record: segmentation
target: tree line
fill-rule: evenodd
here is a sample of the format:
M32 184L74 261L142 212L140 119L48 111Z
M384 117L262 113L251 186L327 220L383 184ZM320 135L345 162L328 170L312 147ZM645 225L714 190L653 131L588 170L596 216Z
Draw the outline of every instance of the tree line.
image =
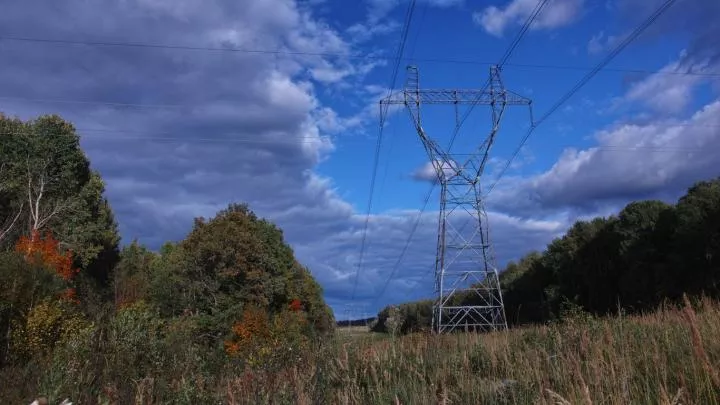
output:
M52 397L69 397L78 402L94 403L102 396L128 404L137 389L136 382L150 376L166 383L162 388L186 399L195 395L181 390L198 390L193 376L208 382L229 368L286 366L335 328L335 319L322 297L322 289L305 266L298 262L277 225L256 216L247 205L232 203L211 218L196 218L184 240L164 244L157 252L134 240L122 247L117 222L105 194L105 184L81 148L75 126L54 114L25 121L0 114L0 284L0 396L12 402L21 402L41 391ZM196 397L202 403L211 399Z
M532 251L517 261L510 262L499 276L505 304L507 318L510 325L546 322L563 318L564 314L579 311L601 316L619 312L636 313L652 310L662 304L679 302L683 295L720 298L720 177L693 184L675 205L656 200L639 201L628 204L616 215L595 218L589 221L578 221L561 237L554 240L541 252ZM372 330L405 333L426 329L430 325L432 313L432 299L383 308L379 313ZM459 297L462 302L473 303L472 297Z

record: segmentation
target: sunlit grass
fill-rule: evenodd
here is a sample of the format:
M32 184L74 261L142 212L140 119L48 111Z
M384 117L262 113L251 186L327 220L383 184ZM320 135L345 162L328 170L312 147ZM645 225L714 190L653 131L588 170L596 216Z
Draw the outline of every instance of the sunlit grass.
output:
M99 340L94 344L107 345L99 354L90 346L69 346L40 368L36 363L0 376L0 397L14 399L19 403L38 390L84 403L117 404L182 404L211 403L244 404L596 404L720 405L720 304L704 301L695 307L667 308L642 316L603 318L577 316L552 325L517 328L504 333L482 334L432 335L416 334L396 338L359 329L338 330L335 337L315 347L312 352L283 354L282 361L258 364L250 368L229 360L222 351L190 344L190 339L178 329L178 336L165 343L172 355L167 352L156 338L136 328L130 328L127 333L109 340ZM35 384L38 373L44 375L41 386Z
M696 313L689 307L682 309L665 309L648 315L605 319L579 318L555 325L520 328L508 332L482 335L462 334L451 336L412 335L398 338L339 340L302 367L284 372L287 377L277 387L257 386L259 391L273 392L276 398L298 398L299 403L426 404L477 404L482 403L505 404L720 404L720 307L705 300ZM228 393L235 403L252 403L241 400L240 385L229 382Z

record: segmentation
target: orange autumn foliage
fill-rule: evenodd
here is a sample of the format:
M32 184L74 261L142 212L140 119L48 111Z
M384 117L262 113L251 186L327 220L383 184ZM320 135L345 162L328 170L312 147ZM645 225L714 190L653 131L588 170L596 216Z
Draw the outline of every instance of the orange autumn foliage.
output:
M79 304L80 302L78 298L77 297L76 290L73 288L69 288L65 290L64 290L60 297L63 301L64 300L68 301L72 303Z
M302 310L302 304L300 300L298 299L294 299L290 304L290 310L296 312Z
M59 249L59 243L50 232L46 232L43 239L38 231L34 230L29 238L22 235L16 244L16 251L25 255L26 259L40 265L44 265L53 269L64 281L69 281L80 270L72 268L72 251L68 250L62 254Z
M236 354L240 351L247 348L252 345L254 339L267 339L270 335L270 331L266 312L259 308L251 307L243 312L242 319L233 325L232 330L234 334L234 341L225 341L225 349L228 354Z
M64 280L69 282L80 270L73 268L73 255L71 249L62 253L59 248L59 242L47 231L43 238L38 230L33 230L30 237L22 235L15 246L15 250L19 253L23 254L28 261L34 264L48 267ZM75 289L69 288L63 292L61 298L77 303L76 293Z

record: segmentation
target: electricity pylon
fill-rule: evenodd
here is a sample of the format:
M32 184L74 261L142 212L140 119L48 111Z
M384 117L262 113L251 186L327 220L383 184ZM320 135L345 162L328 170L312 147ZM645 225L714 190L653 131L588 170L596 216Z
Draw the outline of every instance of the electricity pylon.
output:
M435 288L437 296L433 308L433 330L438 333L450 332L457 329L488 331L507 328L504 306L494 257L489 239L489 232L480 179L487 164L490 150L494 142L507 106L512 105L527 105L532 119L531 100L505 89L500 76L500 70L492 65L487 83L483 89L421 89L419 85L419 74L416 66L408 66L405 88L381 100L381 122L384 122L389 105L400 104L405 106L432 164L441 187L437 247L435 266ZM491 106L492 122L490 133L472 154L451 154L440 147L436 141L424 131L421 118L421 108L423 104L455 105L455 137L465 117L461 120L458 114L458 104L469 104L471 109L478 104ZM463 234L464 227L456 227L458 214L468 214L474 226L469 235Z

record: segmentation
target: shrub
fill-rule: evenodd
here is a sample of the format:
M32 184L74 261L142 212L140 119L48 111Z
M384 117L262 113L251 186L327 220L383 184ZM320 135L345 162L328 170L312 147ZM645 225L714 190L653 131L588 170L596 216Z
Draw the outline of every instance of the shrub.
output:
M12 331L12 341L13 353L22 357L44 359L49 355L57 344L61 344L86 327L90 324L73 308L64 302L49 300L44 300L30 310L23 322L16 322L15 326Z

